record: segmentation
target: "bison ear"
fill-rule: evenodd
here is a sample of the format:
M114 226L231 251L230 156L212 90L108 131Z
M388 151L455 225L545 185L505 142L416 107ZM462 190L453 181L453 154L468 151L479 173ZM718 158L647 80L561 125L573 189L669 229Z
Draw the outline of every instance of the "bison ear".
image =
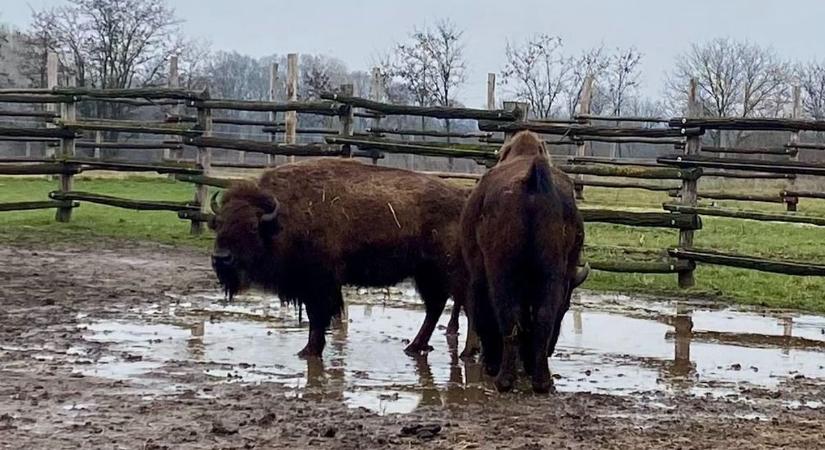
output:
M278 233L281 229L278 216L280 207L277 200L273 200L274 204L271 211L265 213L260 216L259 225L259 231L263 237L270 238Z

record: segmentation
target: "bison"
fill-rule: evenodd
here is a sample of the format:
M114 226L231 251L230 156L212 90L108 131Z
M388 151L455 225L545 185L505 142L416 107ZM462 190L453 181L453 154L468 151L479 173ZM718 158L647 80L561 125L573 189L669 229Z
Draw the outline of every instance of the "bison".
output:
M417 335L406 348L407 353L419 353L430 349L428 343L448 298L463 303L467 280L459 243L459 218L470 189L451 185L435 177L403 170L363 164L338 158L320 158L285 165L266 171L257 182L235 182L223 195L220 207L213 195L212 206L216 213L209 225L217 233L211 260L214 270L229 299L249 287L258 287L278 295L282 301L302 304L306 310L310 326L308 342L299 355L303 357L320 356L325 346L325 330L343 308L342 285L385 287L411 277L426 307L425 319Z
M568 309L572 290L586 279L590 266L577 269L584 238L583 222L575 204L573 184L566 174L551 166L544 144L534 133L524 131L517 134L501 148L497 164L483 176L467 201L461 219L461 243L470 278L469 307L481 343L484 365L499 391L509 391L514 383L517 357L521 357L526 372L532 375L532 387L535 392L547 392L551 386L548 363L556 344L562 319Z

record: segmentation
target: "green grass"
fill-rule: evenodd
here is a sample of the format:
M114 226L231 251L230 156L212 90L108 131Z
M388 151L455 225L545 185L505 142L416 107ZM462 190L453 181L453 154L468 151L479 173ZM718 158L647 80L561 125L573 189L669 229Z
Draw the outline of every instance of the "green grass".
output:
M696 272L697 287L687 290L677 289L675 274L665 275L620 274L594 272L586 285L588 289L610 292L633 292L670 296L707 297L740 303L825 312L825 278L789 276L700 264ZM210 248L212 236L208 231L201 237L189 236L189 224L170 212L138 212L83 202L74 212L70 223L55 223L53 210L0 213L0 242L36 242L70 241L78 243L101 237L151 241L203 249ZM700 248L785 259L816 262L825 260L825 228L811 226L704 217L704 228L696 233L695 246ZM159 178L90 179L78 177L74 190L138 199L180 201L192 200L192 185ZM605 224L587 224L587 247L620 246L651 250L671 248L677 244L678 232L674 230L629 227ZM661 211L661 204L670 200L665 193L653 193L645 191L586 188L584 207L643 208ZM57 182L41 178L0 177L0 202L43 200L56 186ZM785 205L736 202L719 202L721 206L782 212ZM803 214L825 216L825 201L803 199L799 207ZM589 249L586 256L593 259L626 258L630 256L611 251ZM740 185L738 191L748 191Z
M178 219L174 212L134 211L82 202L80 206L74 209L70 223L58 223L54 221L55 209L0 213L0 242L71 240L79 243L97 237L107 237L155 241L168 244L207 248L211 243L211 236L208 231L199 237L190 236L190 222ZM103 194L133 199L179 201L191 201L194 193L192 185L159 178L89 179L78 177L74 184L74 190ZM0 202L34 201L48 199L48 193L56 189L57 182L39 178L22 178L0 177Z

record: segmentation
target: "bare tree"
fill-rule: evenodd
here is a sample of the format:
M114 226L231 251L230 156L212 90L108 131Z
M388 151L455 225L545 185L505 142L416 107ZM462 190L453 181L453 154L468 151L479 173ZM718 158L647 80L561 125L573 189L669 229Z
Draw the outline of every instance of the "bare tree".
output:
M539 34L518 45L514 45L508 42L505 49L505 54L507 61L502 74L502 84L512 86L512 93L517 99L529 103L531 114L536 117L549 117L557 113L559 96L568 88L569 77L572 67L562 53L562 40L558 37L545 34Z
M257 59L237 52L227 52L221 51L214 54L207 63L206 74L209 84L211 95L215 97L250 100L258 100L267 98L269 86L269 81L265 78L266 72Z
M317 99L322 92L328 92L338 88L340 85L349 81L349 75L347 67L341 60L321 55L315 55L306 54L301 55L300 68L300 80L298 95L300 99Z
M771 49L744 41L735 41L728 38L718 38L705 43L692 45L690 50L678 57L676 67L667 82L667 98L673 111L684 111L690 78L696 78L698 93L705 114L718 117L761 117L781 114L789 99L787 82L790 70L788 63L783 60ZM713 133L715 144L725 147L725 132ZM746 137L744 132L736 132L734 140L734 145Z
M20 70L33 86L47 87L46 59L49 52L57 49L59 45L57 39L55 27L51 22L52 14L48 11L42 11L33 13L32 22L29 29L22 37L22 45L18 47L17 52L22 63Z
M417 104L422 106L433 105L450 106L455 103L455 90L466 81L466 64L463 54L463 32L457 29L453 23L447 20L441 20L432 28L425 27L414 31L406 41L396 45L391 54L381 57L379 64L382 76L386 77L389 97L392 98L398 86L394 84L395 79L408 92L408 96ZM421 124L423 130L426 120L422 117ZM449 120L446 126L449 130Z
M790 101L789 81L791 70L790 64L778 56L772 48L762 48L752 44L740 44L742 67L743 90L742 95L742 117L756 116L767 117L776 117L781 116L785 107Z
M209 62L212 60L212 56L209 43L204 41L193 40L186 43L181 47L178 55L179 59L178 65L179 77L179 82L181 87L192 90L201 90L209 86L208 73ZM163 84L168 86L168 79L164 79ZM168 75L169 71L167 66L166 74Z
M600 86L602 78L609 64L609 58L603 46L599 46L584 51L577 57L571 57L566 60L570 68L569 72L570 76L565 90L566 104L568 115L572 117L577 114L584 81L588 76L592 76L594 81L594 90L591 94L591 112L598 114L606 103L606 98Z
M772 49L760 47L755 44L732 40L728 38L719 38L705 43L692 45L690 50L677 58L676 68L669 78L667 84L669 101L685 105L689 80L694 77L697 81L698 92L705 113L714 116L749 117L766 115L778 111L787 100L787 83L789 67Z
M457 29L454 23L448 20L443 20L438 22L434 28L415 32L412 37L417 46L420 46L426 57L432 64L429 71L424 71L433 89L434 101L441 106L451 106L455 100L455 90L466 81L466 64L463 54L464 45L462 40L463 36L463 31Z
M639 85L640 72L638 67L642 56L636 49L631 47L627 49L617 49L615 54L611 55L610 59L604 74L604 79L606 86L606 91L612 115L617 116L622 114L623 107L634 91Z
M802 108L807 115L818 120L825 118L825 62L813 61L798 67L796 71L799 81L802 93Z
M179 50L179 21L164 0L69 0L67 5L33 12L33 24L29 31L29 43L37 54L44 54L49 51L57 51L63 65L73 73L79 85L103 88L122 88L151 84L160 76L168 56Z
M7 64L7 49L11 34L11 30L7 27L1 24L0 25L0 88L10 86L12 83L11 78Z

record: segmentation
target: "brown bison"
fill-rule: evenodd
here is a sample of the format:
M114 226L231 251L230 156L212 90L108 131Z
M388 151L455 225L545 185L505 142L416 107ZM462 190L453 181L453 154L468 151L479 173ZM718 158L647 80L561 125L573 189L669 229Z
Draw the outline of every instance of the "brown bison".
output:
M470 275L470 312L480 339L485 367L490 375L496 375L495 384L499 391L510 391L515 380L516 362L519 353L527 373L532 375L533 391L546 393L551 385L547 360L554 351L563 317L569 307L571 291L588 277L589 266L577 271L584 235L583 221L575 205L573 183L563 172L551 166L544 144L533 132L521 132L501 148L498 163L481 179L469 198L461 217L461 240L463 253Z
M209 226L217 232L212 259L213 269L229 298L249 287L255 286L278 295L282 301L302 304L306 309L310 325L309 340L299 356L320 356L325 345L325 331L333 317L339 315L343 306L342 285L383 287L411 277L426 306L425 320L417 335L405 350L411 354L429 350L428 343L449 296L458 302L464 301L467 277L459 245L459 218L469 190L451 185L434 177L403 170L374 166L336 158L320 158L281 166L264 173L257 182L237 182L225 191L220 207L212 197L216 214Z

